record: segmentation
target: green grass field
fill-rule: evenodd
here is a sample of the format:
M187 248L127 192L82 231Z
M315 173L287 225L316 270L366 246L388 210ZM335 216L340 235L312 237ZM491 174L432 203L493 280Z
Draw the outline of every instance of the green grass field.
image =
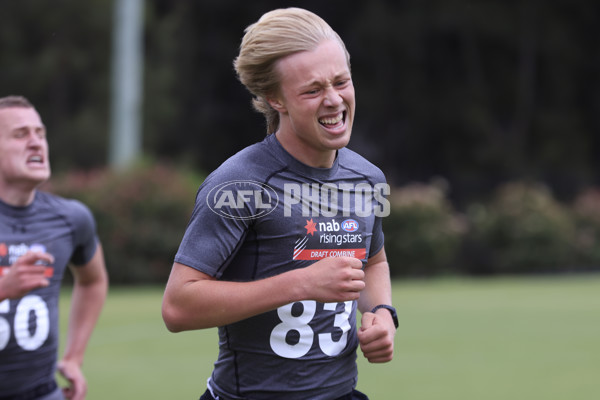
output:
M400 328L396 337L394 362L379 365L369 364L359 355L359 389L367 393L372 400L492 400L499 399L588 400L600 398L600 276L474 280L460 279L396 282L394 286L394 303L398 309ZM125 399L197 399L203 390L216 356L217 334L215 329L171 334L164 327L160 313L163 288L112 288L105 308L88 348L84 368L89 384L88 400ZM68 295L61 300L63 333L68 311Z

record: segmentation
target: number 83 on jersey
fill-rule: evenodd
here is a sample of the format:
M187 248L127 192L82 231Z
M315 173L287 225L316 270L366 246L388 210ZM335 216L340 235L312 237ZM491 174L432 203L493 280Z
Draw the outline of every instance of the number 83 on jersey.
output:
M317 310L317 302L307 300L286 305L277 309L277 313L281 322L275 326L270 335L270 347L278 355L285 358L295 359L305 356L311 349L317 334L319 348L325 354L332 357L341 354L348 342L348 333L351 328L349 320L352 313L352 301L343 302L343 311L336 313L338 303L323 303L323 310L335 313L331 329L326 332L315 332L310 325L314 318ZM301 306L303 311L296 312Z

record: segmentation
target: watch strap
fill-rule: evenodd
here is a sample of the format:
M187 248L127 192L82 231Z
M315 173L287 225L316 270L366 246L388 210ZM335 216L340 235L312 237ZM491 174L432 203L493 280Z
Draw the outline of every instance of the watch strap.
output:
M384 304L381 304L376 306L370 311L373 313L382 308L383 308L387 309L390 313L392 317L396 329L398 328L399 324L397 316L396 309L392 306Z

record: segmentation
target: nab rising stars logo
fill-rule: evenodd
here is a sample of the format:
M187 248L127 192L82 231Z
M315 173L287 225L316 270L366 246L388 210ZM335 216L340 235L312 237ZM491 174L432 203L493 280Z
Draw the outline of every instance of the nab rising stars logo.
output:
M333 219L326 222L316 222L311 218L305 222L306 236L297 240L294 247L293 256L293 260L317 260L328 257L338 257L345 256L363 259L366 257L366 248L357 248L363 241L362 233L356 233L359 229L359 222L353 219L347 219L340 223ZM310 243L312 248L306 248ZM353 248L344 248L349 245ZM342 230L347 233L341 233ZM334 246L334 249L328 248Z

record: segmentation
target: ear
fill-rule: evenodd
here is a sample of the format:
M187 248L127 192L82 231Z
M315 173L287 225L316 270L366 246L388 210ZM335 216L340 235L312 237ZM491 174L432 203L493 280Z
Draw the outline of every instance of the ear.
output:
M268 96L267 101L271 107L277 111L282 113L286 112L286 108L285 106L280 99L276 98L269 97Z

